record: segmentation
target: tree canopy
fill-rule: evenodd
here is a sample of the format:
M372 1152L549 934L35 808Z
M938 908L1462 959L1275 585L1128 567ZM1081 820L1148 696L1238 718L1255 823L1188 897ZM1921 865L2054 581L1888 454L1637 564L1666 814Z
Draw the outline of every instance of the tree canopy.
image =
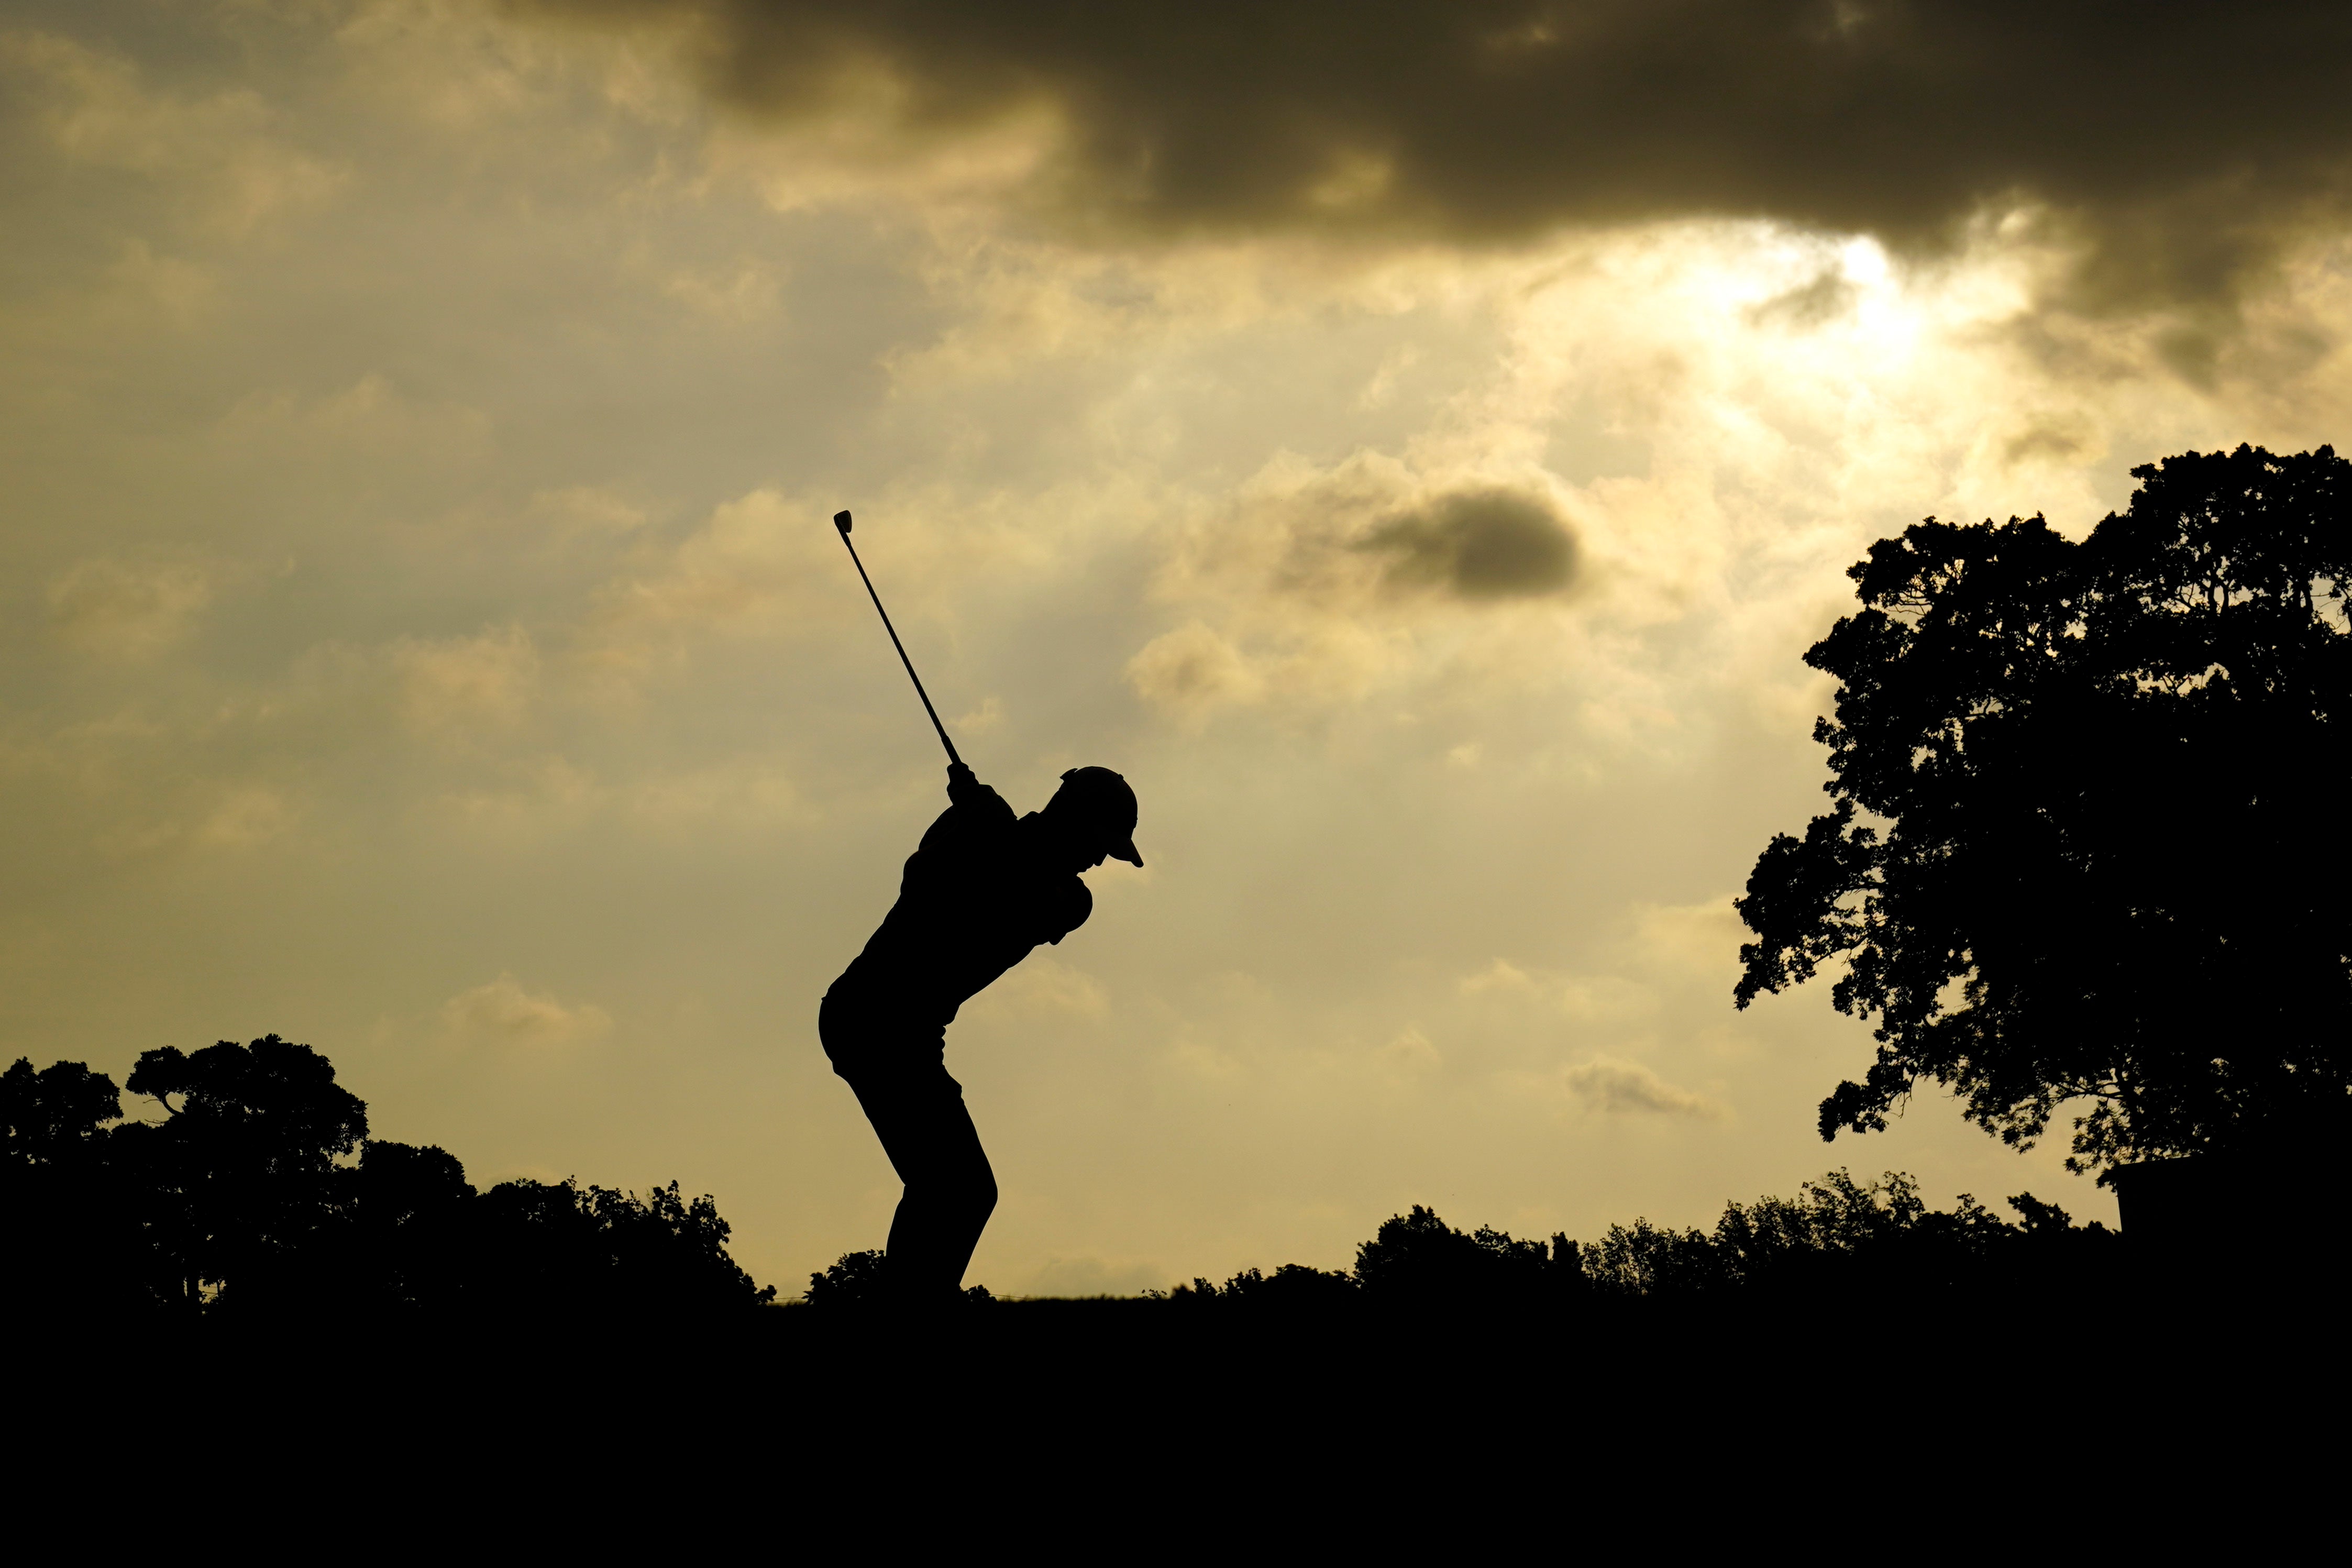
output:
M346 1198L341 1162L359 1151L369 1132L364 1103L336 1083L332 1064L310 1047L270 1035L245 1046L225 1041L187 1054L169 1046L143 1052L125 1082L131 1092L150 1097L165 1113L162 1122L131 1122L113 1133L115 1167L137 1170L143 1221L154 1256L179 1265L181 1294L194 1297L211 1281L258 1279L293 1268L313 1235L334 1221Z
M2286 458L2245 446L2137 468L2133 500L2077 543L2038 517L1966 526L1929 519L1876 544L1850 572L1864 609L1840 621L1805 657L1838 681L1834 710L1814 731L1829 750L1831 809L1763 849L1738 909L1757 939L1743 948L1738 1005L1842 966L1831 992L1839 1011L1874 1021L1875 1061L1821 1103L1822 1136L1876 1129L1922 1079L1956 1091L1969 1117L2014 1146L2028 1146L2074 1101L2072 1167L2100 1169L2153 1155L2302 1149L2344 1120L2352 1067L2352 920L2335 863L2352 782L2352 650L2344 599L2352 574L2352 466L2328 447Z
M136 1313L325 1318L348 1313L538 1315L560 1306L576 1314L719 1315L772 1300L727 1253L730 1228L709 1196L688 1198L676 1183L639 1194L581 1184L512 1180L478 1193L446 1151L370 1139L365 1103L340 1085L326 1056L273 1035L242 1045L227 1041L190 1052L164 1047L142 1055L125 1086L152 1100L161 1119L126 1121L115 1083L80 1063L60 1062L37 1071L23 1058L0 1074L0 1247L16 1282L0 1307L82 1317Z

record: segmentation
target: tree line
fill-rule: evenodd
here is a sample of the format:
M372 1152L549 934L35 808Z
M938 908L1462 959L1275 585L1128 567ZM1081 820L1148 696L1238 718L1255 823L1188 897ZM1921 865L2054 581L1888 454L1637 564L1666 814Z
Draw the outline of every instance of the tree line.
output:
M1964 1193L1948 1211L1928 1208L1913 1176L1895 1171L1864 1183L1842 1168L1801 1185L1797 1197L1728 1203L1711 1230L1655 1226L1646 1219L1612 1226L1597 1241L1522 1239L1490 1226L1462 1232L1422 1205L1389 1218L1358 1248L1352 1268L1332 1271L1297 1264L1241 1270L1220 1284L1202 1278L1151 1296L1180 1307L1328 1312L1358 1307L1571 1309L1613 1303L1762 1302L1822 1294L1953 1292L2047 1289L2094 1283L2121 1262L2118 1236L2098 1222L2077 1226L2063 1209L2025 1193L2008 1198L2012 1223ZM880 1299L882 1253L850 1253L812 1279L807 1299L813 1305L846 1307Z
M778 1300L728 1255L729 1226L710 1196L685 1197L676 1183L638 1194L576 1182L511 1180L478 1191L446 1150L369 1138L366 1104L339 1083L325 1055L275 1037L142 1054L122 1088L82 1063L16 1061L0 1078L0 1247L9 1262L9 1306L45 1316L89 1319L140 1314L252 1321L385 1312L424 1319L508 1314L738 1318ZM1347 1271L1289 1265L1153 1293L1172 1306L1347 1310L1354 1303L1573 1305L1580 1302L1698 1300L1820 1288L1963 1286L2017 1276L2044 1280L2100 1263L2116 1237L2026 1194L2011 1198L2011 1224L1965 1195L1948 1211L1928 1209L1911 1177L1895 1172L1865 1184L1839 1170L1802 1186L1796 1197L1729 1204L1711 1231L1618 1224L1593 1242L1521 1239L1488 1226L1464 1233L1419 1205L1383 1222ZM830 1310L879 1300L880 1253L851 1253L812 1277L805 1301ZM152 1117L125 1118L123 1090L148 1100Z
M142 1314L262 1319L376 1310L442 1315L543 1311L551 1306L700 1316L740 1312L773 1301L727 1253L730 1228L709 1196L685 1197L676 1183L638 1194L593 1185L515 1179L478 1192L446 1150L369 1138L366 1104L339 1084L325 1055L272 1034L244 1046L226 1041L188 1053L169 1047L144 1052L121 1087L81 1063L60 1061L38 1071L21 1058L0 1076L0 1249L7 1258L11 1310L82 1318ZM149 1101L154 1119L123 1117L122 1089Z

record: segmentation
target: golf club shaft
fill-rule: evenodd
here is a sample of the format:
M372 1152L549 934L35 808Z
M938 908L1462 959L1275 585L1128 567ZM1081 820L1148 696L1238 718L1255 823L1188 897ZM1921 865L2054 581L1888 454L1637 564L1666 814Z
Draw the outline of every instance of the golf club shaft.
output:
M838 530L900 658L952 763L961 767L961 762L905 649L846 531Z

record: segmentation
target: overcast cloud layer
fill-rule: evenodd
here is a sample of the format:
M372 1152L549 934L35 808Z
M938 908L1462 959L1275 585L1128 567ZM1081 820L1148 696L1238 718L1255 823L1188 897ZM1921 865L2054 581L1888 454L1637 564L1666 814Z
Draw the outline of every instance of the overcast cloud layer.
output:
M1766 218L1918 243L1951 243L1969 219L2031 208L2093 247L2075 293L2108 305L2227 294L2288 235L2337 216L2352 165L2352 103L2341 89L2352 16L2317 0L2262 4L2039 4L2025 0L1474 0L1072 5L1051 0L517 0L525 9L604 24L676 28L711 91L733 107L781 121L822 120L911 147L1026 133L1030 194L1081 226L1259 230L1268 225L1490 239L1538 232L1564 221L1612 224L1688 216Z
M1001 1290L1127 1289L1294 1259L1337 1266L1387 1213L1428 1201L1454 1221L1581 1234L1637 1213L1684 1224L1837 1163L1916 1169L1936 1196L2035 1190L2092 1215L2113 1210L2042 1150L2020 1160L1927 1100L1886 1137L1822 1148L1810 1108L1869 1055L1866 1033L1805 994L1735 1014L1733 894L1761 843L1815 807L1822 690L1797 657L1840 610L1863 547L1915 518L2037 510L2078 531L2126 498L2130 465L2192 446L2310 447L2342 431L2352 305L2334 212L2341 105L2293 73L2321 69L2323 12L2242 8L2201 36L2173 8L1558 8L1286 9L1283 32L1244 49L1213 7L1157 36L1095 10L568 5L12 4L1 14L0 530L0 1051L124 1069L141 1048L278 1031L329 1051L386 1136L450 1147L480 1182L520 1173L714 1191L754 1271L784 1283L884 1233L889 1170L814 1041L814 1000L878 919L939 794L941 759L825 518L842 505L964 754L1024 809L1074 763L1108 763L1137 782L1147 871L1099 870L1095 921L968 1008L950 1046L1007 1194L973 1275Z

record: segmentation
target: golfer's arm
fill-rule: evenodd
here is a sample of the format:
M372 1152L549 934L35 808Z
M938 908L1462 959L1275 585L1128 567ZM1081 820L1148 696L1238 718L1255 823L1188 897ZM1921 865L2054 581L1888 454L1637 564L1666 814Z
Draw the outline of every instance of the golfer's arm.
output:
M978 781L968 767L959 764L950 768L948 792L951 806L941 821L952 824L950 830L961 835L989 835L1011 826L1015 816L1007 803L991 787Z
M968 766L960 763L950 767L947 792L952 807L975 812L989 816L1003 816L1009 820L1013 815L1009 806L992 788L980 782Z

